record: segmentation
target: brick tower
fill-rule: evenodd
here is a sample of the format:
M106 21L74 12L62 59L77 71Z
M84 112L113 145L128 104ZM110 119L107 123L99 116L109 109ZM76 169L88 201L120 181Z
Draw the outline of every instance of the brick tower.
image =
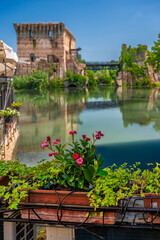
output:
M83 69L78 63L76 57L76 51L75 46L76 40L70 31L65 27L64 23L31 23L21 24L13 23L17 34L17 53L19 60L17 71L17 75L20 76L27 74L27 75L36 69L46 70L47 66L46 64L49 62L54 63L56 67L55 72L55 76L65 77L66 70L70 70L74 73L81 73Z

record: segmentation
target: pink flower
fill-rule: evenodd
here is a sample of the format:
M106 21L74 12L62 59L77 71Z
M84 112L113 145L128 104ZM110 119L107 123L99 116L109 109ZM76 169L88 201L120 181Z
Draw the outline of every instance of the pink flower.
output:
M78 158L78 160L77 158L75 162L79 165L82 165L83 163L83 158Z
M41 146L44 151L45 146L46 147L50 147L49 146L46 142L43 143L42 141Z
M75 134L77 134L77 132L75 131L70 131L69 134L73 136Z
M57 155L59 155L59 152L54 153Z
M75 153L74 153L73 157L74 159L78 159L79 158L79 154Z
M86 140L90 141L91 139L87 137L86 136Z
M53 146L59 143L60 142L61 142L60 138L59 138L54 141L53 142Z
M51 157L55 155L55 153L48 153L48 157L49 156Z
M99 132L95 131L98 133L95 135L96 139L100 140L99 139L103 136L105 135L100 132L102 131L97 131Z
M82 135L83 139L84 140L86 140L90 141L91 139L87 137L85 136L87 135Z

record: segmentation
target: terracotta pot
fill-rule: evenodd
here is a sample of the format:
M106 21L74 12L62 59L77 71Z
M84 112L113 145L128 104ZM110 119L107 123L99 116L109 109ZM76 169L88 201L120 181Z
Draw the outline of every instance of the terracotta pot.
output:
M30 191L29 197L28 197L23 201L34 203L59 204L58 196L59 196L60 200L61 201L68 193L68 195L61 204L64 205L71 206L73 205L78 207L78 205L85 206L89 206L89 199L87 196L88 192L75 192L71 193L70 191L57 191L58 197L55 191L49 190L33 190L35 191ZM90 215L90 217L86 220L86 216L88 212L86 208L86 210L77 211L79 210L64 210L63 208L62 212L62 216L61 221L71 223L82 223L85 221L86 223L109 224L114 224L115 222L115 217L116 213L114 212L110 212L108 211L104 213L104 218L100 216L99 212L96 217L92 215L96 212L93 211ZM37 208L37 210L35 206L34 211L44 220L58 221L57 216L57 209L49 208ZM29 210L21 210L21 217L27 219L30 214L30 219L39 219L34 213L33 211ZM59 217L60 215L60 210L59 212Z
M156 195L155 193L145 193L145 197L152 197L152 200L148 198L144 198L143 200L145 209L146 208L157 208L157 212L160 207L160 195L160 194ZM146 221L151 222L153 218L154 218L156 213L154 214L155 215L148 213L146 214L148 219L148 220ZM158 215L155 220L152 222L155 223L160 224L160 218ZM158 196L159 198L157 198Z

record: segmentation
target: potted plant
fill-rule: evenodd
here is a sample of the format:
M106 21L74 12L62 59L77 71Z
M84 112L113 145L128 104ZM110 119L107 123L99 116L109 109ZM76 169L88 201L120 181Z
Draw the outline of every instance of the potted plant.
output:
M156 167L153 168L151 172L149 169L143 171L142 176L142 183L141 196L145 198L143 200L144 204L144 207L147 208L157 208L157 212L159 211L160 207L160 166L159 168L160 164L158 163L156 163ZM148 221L149 222L153 221L153 223L160 223L160 217L155 214L153 214L147 213Z
M159 165L152 171L146 170L142 172L138 167L139 163L135 163L134 165L129 167L125 164L117 168L115 164L113 166L102 169L103 160L99 154L96 154L95 142L99 140L104 135L99 131L95 133L90 140L85 134L78 142L75 138L77 131L69 131L72 138L72 142L68 147L62 144L59 138L52 142L49 136L41 144L42 150L47 149L51 150L48 154L52 159L48 161L43 160L33 167L28 167L18 161L13 162L11 161L0 161L0 176L4 177L8 176L7 182L0 185L0 197L2 197L10 209L16 209L20 204L22 208L28 204L34 208L34 212L27 209L21 210L22 218L38 219L39 217L45 220L57 221L57 215L59 220L66 222L109 224L113 224L115 221L116 213L111 210L100 212L102 207L118 206L120 199L129 198L141 191L143 196L144 192L149 191L158 193L159 183ZM77 210L78 206L81 206L81 211ZM69 209L62 208L67 205ZM154 183L156 177L158 182Z
M23 103L16 101L18 102L13 102L11 105L11 107L17 110L18 112L19 110L19 109L22 104Z
M28 201L33 204L36 203L46 203L59 204L62 200L61 204L78 205L89 206L88 191L93 187L95 179L102 175L107 175L107 172L101 168L103 160L99 154L96 154L95 142L101 138L104 135L99 131L94 135L92 140L84 135L82 135L82 138L79 143L75 138L76 131L70 131L70 135L72 136L72 143L69 148L62 144L59 138L52 142L49 136L41 145L42 148L49 148L50 150L49 156L54 159L51 161L43 161L35 166L33 167L27 167L23 164L20 164L19 161L11 162L0 162L0 176L9 176L10 180L7 186L0 186L0 196L2 196L7 203L10 209L15 209L22 200L21 206ZM80 211L72 211L64 210L63 212L62 221L68 221L81 222L85 221L89 209ZM105 224L110 223L114 223L115 219L115 214L112 214L112 219L107 211L102 219L100 212L97 216L92 216L93 209L87 221L89 223L103 223L103 219ZM40 209L36 209L37 214L43 218L50 220L57 220L57 209L47 209L42 208ZM28 217L28 210L22 210L21 212L23 217ZM38 217L31 213L30 217L34 219Z
M9 123L13 120L13 116L15 116L19 117L20 115L20 114L16 109L12 109L8 107L9 108L7 108L4 110L0 110L0 116L4 118L4 133L8 132L7 131L7 124Z

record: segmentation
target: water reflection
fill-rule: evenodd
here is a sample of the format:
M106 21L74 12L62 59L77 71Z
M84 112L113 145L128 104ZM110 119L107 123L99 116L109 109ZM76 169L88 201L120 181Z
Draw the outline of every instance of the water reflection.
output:
M102 141L97 142L98 147L101 148L105 158L111 159L114 153L119 149L123 149L119 144L124 144L124 150L127 143L131 143L132 148L135 142L141 142L146 140L151 141L160 139L159 130L160 132L160 112L159 114L160 104L159 100L160 96L160 92L159 89L139 89L108 87L100 87L89 89L65 89L55 90L52 92L43 92L42 94L38 94L31 92L16 93L15 96L16 101L22 101L23 105L21 109L21 116L19 121L20 133L21 134L14 157L17 158L23 159L23 161L29 164L35 164L36 161L47 157L47 153L42 151L39 143L44 140L46 136L50 135L53 138L61 138L63 142L70 143L70 137L67 133L71 130L77 130L79 135L86 134L91 137L92 132L96 130L101 130L105 135ZM129 147L128 149L127 154L129 154ZM143 148L145 147L143 143Z

